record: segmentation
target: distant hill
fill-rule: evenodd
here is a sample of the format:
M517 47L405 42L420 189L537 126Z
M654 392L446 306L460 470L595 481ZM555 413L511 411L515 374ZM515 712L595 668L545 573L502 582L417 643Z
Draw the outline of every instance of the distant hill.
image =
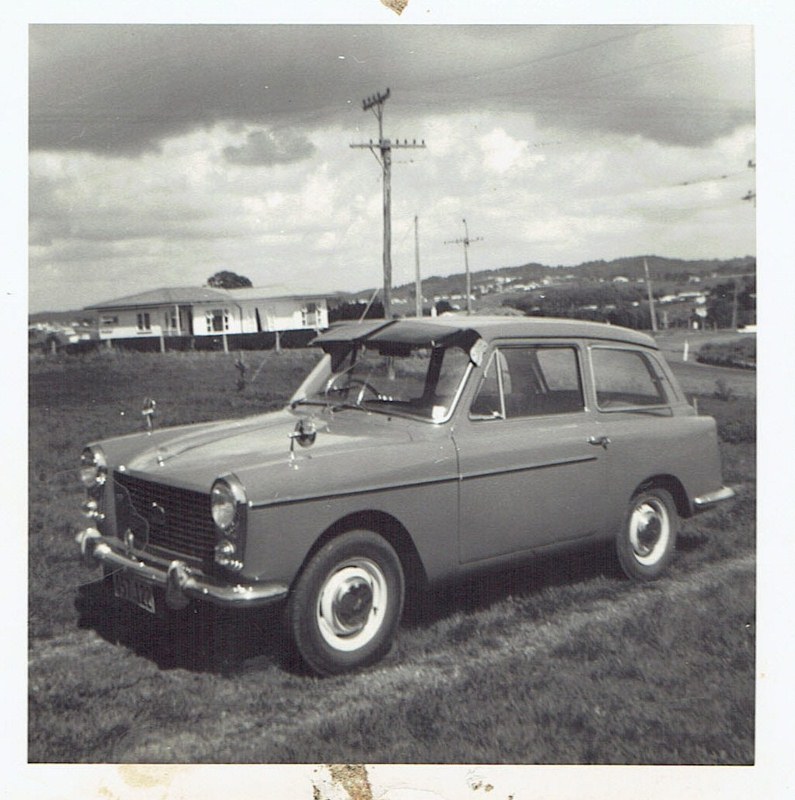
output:
M588 281L611 280L618 277L636 280L644 277L644 259L647 261L652 281L674 283L685 281L691 277L705 279L714 275L718 277L755 273L756 258L752 256L731 259L695 260L673 259L651 255L641 256L617 258L611 261L593 261L570 267L544 265L536 263L471 272L471 283L474 291L476 286L501 281L507 283L541 283L546 278L555 282L563 280L569 276L576 281ZM465 294L466 279L465 272L446 276L431 276L422 278L423 292L425 297ZM405 299L413 298L415 284L409 283L393 289L393 297ZM370 299L373 288L355 294L356 299Z
M493 283L541 283L545 278L556 282L565 279L581 282L608 280L618 277L636 280L644 276L644 257L647 261L652 279L657 285L662 282L673 283L685 281L691 276L701 278L717 277L755 273L756 259L752 256L721 260L691 260L673 259L651 255L641 255L605 261L593 261L570 267L544 265L532 262L521 265L474 271L470 274L474 292L478 285ZM424 297L465 295L466 278L465 272L445 276L429 276L422 279ZM96 315L82 310L41 312L29 315L29 323L49 322L65 325L84 320L91 320L91 324L96 325ZM358 292L334 294L349 301L369 301L376 287L371 287ZM410 283L393 288L393 298L413 302L414 284Z

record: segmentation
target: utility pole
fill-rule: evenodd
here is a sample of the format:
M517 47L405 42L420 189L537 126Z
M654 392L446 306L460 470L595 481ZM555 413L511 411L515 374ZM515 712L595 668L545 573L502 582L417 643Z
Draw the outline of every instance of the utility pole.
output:
M382 168L383 198L383 272L384 286L383 297L384 315L386 319L391 319L391 292L392 274L391 249L391 150L397 148L426 148L424 140L418 145L415 138L411 143L407 140L393 142L383 136L383 105L390 95L390 91L388 87L384 93L378 93L362 101L363 111L373 110L378 121L379 137L377 142L350 144L351 148L369 148Z
M654 304L653 295L647 260L644 257L644 267L650 313L651 321L652 331L656 332L658 331Z
M738 326L738 287L736 279L733 283L733 300L732 309L731 328L736 331Z
M418 218L415 214L414 222L415 232L415 316L419 318L423 316L422 294L422 290L420 270L419 243L418 224Z
M472 311L471 304L471 281L468 258L468 250L470 243L477 241L482 241L482 237L472 238L469 237L468 227L466 219L463 219L465 234L464 238L460 239L446 241L445 244L464 244L464 252L466 283L466 303L467 315L471 315Z

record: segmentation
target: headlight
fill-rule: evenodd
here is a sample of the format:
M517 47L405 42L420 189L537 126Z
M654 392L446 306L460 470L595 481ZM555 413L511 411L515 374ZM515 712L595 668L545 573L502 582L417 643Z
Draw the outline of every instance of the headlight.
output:
M246 506L246 495L244 487L234 475L229 475L215 481L211 490L211 509L214 522L217 527L226 534L235 530L239 525Z
M104 484L107 474L107 460L101 448L97 446L92 447L86 447L81 454L80 463L80 480L87 489L92 489Z

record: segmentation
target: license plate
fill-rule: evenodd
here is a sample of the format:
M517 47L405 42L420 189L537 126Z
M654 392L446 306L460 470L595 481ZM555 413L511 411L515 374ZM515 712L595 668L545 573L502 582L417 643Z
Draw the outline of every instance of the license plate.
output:
M151 613L155 615L155 602L153 588L148 584L139 580L127 573L123 572L117 572L113 574L114 593L116 597L133 603Z

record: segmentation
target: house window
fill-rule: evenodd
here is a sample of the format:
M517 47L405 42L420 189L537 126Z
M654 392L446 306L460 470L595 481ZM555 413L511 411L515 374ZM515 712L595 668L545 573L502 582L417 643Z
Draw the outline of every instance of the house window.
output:
M151 327L150 314L147 312L137 313L137 327L138 331L143 332L147 332L151 331Z
M318 323L318 307L316 303L309 303L301 310L302 324L303 327L317 327Z
M222 332L229 331L229 310L225 308L223 309L215 309L207 310L205 315L207 328L207 333Z
M100 326L109 326L118 324L118 316L112 315L104 315L100 317Z
M178 326L177 315L175 310L170 310L165 312L164 319L165 325L165 329L169 330L177 330Z

